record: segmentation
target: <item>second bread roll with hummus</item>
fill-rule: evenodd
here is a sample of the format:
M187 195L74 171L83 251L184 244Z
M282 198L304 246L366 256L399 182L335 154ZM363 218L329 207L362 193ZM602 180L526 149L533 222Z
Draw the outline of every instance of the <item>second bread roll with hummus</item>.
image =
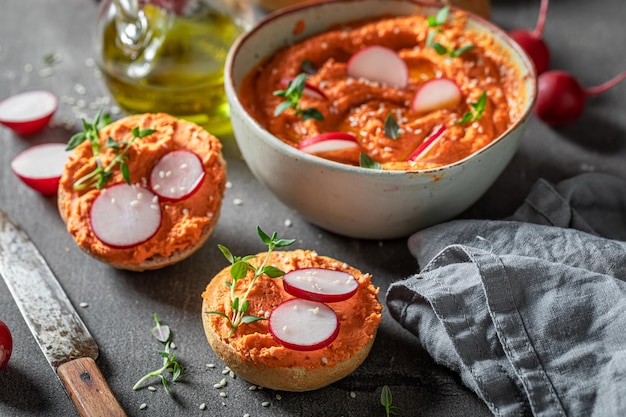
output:
M58 209L67 229L81 249L95 258L117 268L139 271L161 268L183 260L202 246L211 233L219 218L226 179L225 163L221 150L222 146L218 139L198 125L163 113L128 116L101 128L99 133L100 155L95 158L90 142L86 141L76 147L70 157L60 182L58 196ZM101 241L93 231L90 222L90 210L95 199L109 187L125 182L120 168L112 170L110 177L101 190L95 187L79 190L75 188L76 181L95 169L97 157L104 167L116 156L115 150L106 144L109 137L116 141L129 142L132 137L131 130L136 127L143 129L154 129L155 133L135 141L128 150L126 162L130 175L130 183L148 190L151 171L156 163L169 152L182 149L192 151L200 158L205 174L203 181L197 190L187 198L177 201L167 201L161 200L157 203L161 211L161 223L155 234L145 242L131 247L123 248L113 247Z
M372 285L370 276L340 261L306 250L297 250L286 252L273 252L268 263L286 272L306 268L322 268L343 271L352 274L358 282L358 288L355 295L344 301L326 304L335 311L339 320L339 334L333 342L322 348L311 351L301 351L284 347L274 339L269 331L267 319L242 325L231 334L231 328L222 316L205 313L211 311L230 312L230 287L224 283L231 280L229 267L224 269L211 280L203 294L202 319L207 340L217 355L238 375L254 384L277 390L298 392L319 389L343 378L353 372L367 357L373 344L380 321L382 308L377 299L378 289ZM271 278L261 274L249 295L249 314L266 318L281 302L294 297L284 290L281 278ZM260 262L266 253L260 253L252 262Z

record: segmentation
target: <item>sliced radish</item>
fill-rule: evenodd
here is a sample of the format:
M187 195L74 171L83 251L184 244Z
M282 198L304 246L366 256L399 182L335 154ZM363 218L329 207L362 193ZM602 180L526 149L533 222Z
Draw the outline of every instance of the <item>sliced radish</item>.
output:
M45 195L52 195L57 193L60 178L63 172L65 164L71 152L66 151L66 145L59 143L50 143L32 146L19 154L12 160L11 165L12 170L16 176L22 180L25 184L37 191Z
M98 239L110 246L117 248L126 248L135 246L149 240L157 231L161 222L161 212L158 197L149 190L140 186L121 183L103 190L93 203L90 212L90 222L92 230Z
M339 323L335 312L325 304L318 302L295 298L283 302L274 309L269 317L268 326L270 332L277 342L290 349L306 351L320 349L330 344L337 336L339 332Z
M298 144L298 149L311 154L333 151L338 151L358 148L358 143L355 137L351 134L344 132L327 132L307 138Z
M313 98L318 99L327 99L327 97L323 91L317 87L305 81L305 85L303 91L303 95ZM283 77L281 80L281 86L286 88L291 81L293 81L294 77Z
M452 80L448 78L436 78L425 82L416 92L411 105L412 110L419 112L425 112L454 107L461 103L462 94L458 85Z
M199 156L193 152L188 150L183 149L170 152L165 155L156 163L151 172L150 181L150 186L153 192L164 200L171 201L178 201L187 198L199 189L205 177L204 167Z
M358 283L354 276L346 272L319 268L304 268L291 271L287 273L283 276L283 286L286 292L296 297L314 301L325 302L337 302L345 300L353 296L356 292L358 288Z
M0 104L0 122L20 135L24 136L33 134L41 130L48 125L48 123L58 108L58 100L56 96L49 92L45 91L31 91L18 94L5 99Z
M397 88L403 88L408 84L409 76L409 71L407 66L403 59L392 49L382 46L374 45L362 49L353 55L349 60L347 64L347 76L354 78L363 78L370 81L385 84Z
M436 142L442 135L447 128L443 125L438 125L433 131L429 137L428 137L412 152L407 159L408 161L412 161L417 159L421 156L429 151L434 146Z

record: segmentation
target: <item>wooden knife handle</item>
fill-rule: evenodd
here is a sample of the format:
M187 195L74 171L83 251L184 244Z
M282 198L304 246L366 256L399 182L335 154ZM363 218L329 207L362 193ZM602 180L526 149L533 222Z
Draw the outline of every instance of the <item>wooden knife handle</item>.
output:
M81 417L126 417L126 413L121 407L99 369L93 359L89 357L76 359L65 363L57 367L57 372L69 396Z

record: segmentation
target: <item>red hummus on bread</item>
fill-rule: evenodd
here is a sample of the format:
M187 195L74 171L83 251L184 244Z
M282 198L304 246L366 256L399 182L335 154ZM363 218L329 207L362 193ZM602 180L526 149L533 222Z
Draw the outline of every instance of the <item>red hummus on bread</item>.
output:
M432 30L425 15L381 18L376 20L360 21L338 26L280 50L262 62L244 80L238 94L245 108L263 127L286 143L296 147L304 140L326 132L343 132L352 134L358 142L358 150L331 151L318 155L338 162L359 165L360 155L364 154L387 170L414 170L435 168L456 162L483 148L501 135L521 117L524 91L520 74L508 51L498 44L491 35L467 27L468 14L458 11L451 14L437 39L453 50L471 44L473 48L455 57L440 53L426 43ZM395 51L408 67L408 85L397 88L365 79L348 77L347 67L351 57L368 46L382 46ZM303 109L315 108L324 116L323 120L303 119L290 110L275 116L275 111L284 99L272 93L284 89L284 78L292 78L303 72L303 63L314 69L307 78L307 83L325 96L321 98L304 94L300 101ZM417 90L427 81L439 78L453 80L461 91L461 100L456 106L426 111L416 111L410 106ZM422 158L409 161L411 154L441 125L447 127L439 141ZM484 93L488 98L481 119L459 123ZM385 132L385 120L391 113L400 127L397 138L389 138Z
M198 125L178 119L166 114L142 114L123 118L101 129L99 133L101 146L100 160L104 167L115 157L114 149L105 146L108 136L117 141L130 141L132 128L155 129L153 134L135 141L127 153L131 184L147 187L152 168L165 154L178 149L192 150L201 159L205 172L205 178L197 191L184 200L176 201L160 201L161 223L155 235L141 244L128 248L115 248L104 243L95 235L90 226L90 209L95 199L110 186L124 181L120 169L114 169L104 189L75 190L74 183L80 178L94 170L96 163L89 140L75 148L69 159L60 182L58 206L70 232L79 247L102 261L118 266L129 266L142 265L156 258L169 258L196 246L208 237L219 216L226 181L225 164L221 152L221 142Z
M219 315L203 313L203 322L210 332L216 334L220 342L233 348L238 361L259 368L298 368L306 370L324 368L332 372L332 368L340 362L348 360L366 347L362 361L368 353L382 317L382 307L377 299L378 289L372 285L370 276L346 264L324 256L320 256L314 251L297 250L286 252L273 252L268 263L277 267L285 272L305 268L323 268L343 271L352 274L358 282L358 288L355 295L344 301L326 304L334 310L339 320L339 333L335 340L325 347L311 351L301 351L283 347L273 338L268 329L268 321L264 320L239 326L231 336L229 322ZM282 278L270 278L265 275L260 275L248 297L250 307L247 314L267 318L272 310L284 301L295 297L283 290ZM223 270L212 279L203 295L203 311L219 311L231 315L230 287L224 281L230 281L230 267ZM240 281L241 287L246 289L250 276ZM260 262L265 253L257 255L256 261Z

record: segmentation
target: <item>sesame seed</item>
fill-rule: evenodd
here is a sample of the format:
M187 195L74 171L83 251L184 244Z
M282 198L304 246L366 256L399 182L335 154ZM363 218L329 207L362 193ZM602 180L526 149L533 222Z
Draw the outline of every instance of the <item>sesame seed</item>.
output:
M146 403L142 403L139 408L142 410L146 409L147 408L147 404Z
M165 172L165 176L168 177L170 177L172 173L172 172L173 171L169 170Z
M220 397L225 398L227 397L227 393L225 392L221 392L219 393Z
M153 392L157 390L156 389L154 386L148 386L148 390Z
M270 404L270 402L269 401L265 401L260 404L264 407L268 407Z
M352 398L356 398L356 393L353 391L350 392L350 397Z
M321 360L321 361L323 364L327 364L328 363L328 359L326 357L322 357Z
M206 409L206 405L207 404L204 403L200 404L199 408L200 410L204 410Z
M140 204L138 200L133 200L130 202L130 206L134 208L135 207L136 207Z
M243 200L239 199L240 198L236 198L233 200L233 204L236 205L241 205L243 204Z
M232 183L229 181L227 181L225 185L226 188L228 189L232 188Z
M182 165L181 163L180 169L185 169L189 166L185 163L183 163Z
M254 391L258 388L254 385L252 385L248 387L248 390L250 391Z
M164 178L165 176L165 172L163 171L159 171L158 174L160 178Z
M189 210L186 208L185 207L182 211L185 216L189 215Z
M82 308L86 308L90 305L89 304L85 302L82 302L78 305Z
M275 398L280 401L282 398L283 397L279 394L276 394Z
M210 368L215 368L215 364L211 363L209 363L205 365L207 366L205 367Z

